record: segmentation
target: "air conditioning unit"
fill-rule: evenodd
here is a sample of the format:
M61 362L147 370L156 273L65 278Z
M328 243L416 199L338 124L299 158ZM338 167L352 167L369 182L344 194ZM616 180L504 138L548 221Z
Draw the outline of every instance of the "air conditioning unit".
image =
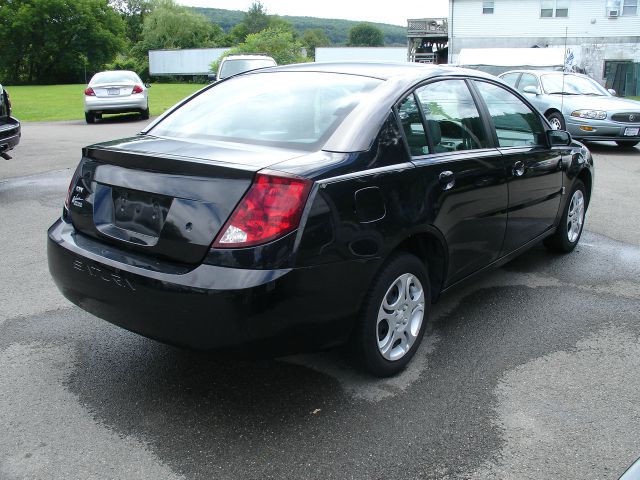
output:
M619 10L615 9L612 9L607 11L607 16L610 18L614 18L619 16Z

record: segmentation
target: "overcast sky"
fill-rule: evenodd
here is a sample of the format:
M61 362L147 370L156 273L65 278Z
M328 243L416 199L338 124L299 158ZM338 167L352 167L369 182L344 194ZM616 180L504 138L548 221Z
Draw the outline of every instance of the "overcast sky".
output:
M420 18L443 17L448 16L448 0L398 0L390 2L385 2L370 0L260 0L269 14L347 19L393 24L405 26L407 18ZM250 0L177 0L180 4L194 6L246 11L254 1Z

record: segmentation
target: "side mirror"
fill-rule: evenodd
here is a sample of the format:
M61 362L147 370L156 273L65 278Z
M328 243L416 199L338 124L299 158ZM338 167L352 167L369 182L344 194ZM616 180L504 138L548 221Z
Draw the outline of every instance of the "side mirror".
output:
M617 94L616 90L612 89L608 89L608 91L611 95L616 96L617 96Z
M572 140L571 135L567 131L561 130L547 130L547 136L550 146L567 146L571 144Z
M151 89L151 84L147 83L144 84L145 88L149 89L150 87Z
M215 82L217 78L217 75L214 73L210 73L212 74L208 74L208 78L209 82Z
M524 87L523 92L526 93L538 95L541 93L539 89L536 87L532 85L530 85Z

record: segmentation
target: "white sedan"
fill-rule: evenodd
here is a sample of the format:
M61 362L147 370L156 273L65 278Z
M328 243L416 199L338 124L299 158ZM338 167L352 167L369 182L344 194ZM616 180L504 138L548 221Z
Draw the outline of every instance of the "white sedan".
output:
M84 108L86 123L94 123L97 118L101 118L103 114L110 114L134 112L139 112L142 119L149 119L148 92L149 85L145 85L135 72L122 70L106 71L97 73L93 76L84 92Z

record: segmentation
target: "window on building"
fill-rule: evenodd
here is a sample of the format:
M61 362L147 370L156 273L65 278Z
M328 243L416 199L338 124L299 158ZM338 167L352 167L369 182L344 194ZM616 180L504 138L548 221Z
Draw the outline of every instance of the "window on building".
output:
M569 3L570 0L541 0L541 11L540 15L544 18L563 17L568 17Z
M483 1L483 6L482 13L485 14L493 14L494 12L494 3L496 3L492 0L490 1Z
M623 16L636 16L638 13L638 6L639 0L607 0L606 4L606 8L607 16L610 16L610 12L614 11Z

